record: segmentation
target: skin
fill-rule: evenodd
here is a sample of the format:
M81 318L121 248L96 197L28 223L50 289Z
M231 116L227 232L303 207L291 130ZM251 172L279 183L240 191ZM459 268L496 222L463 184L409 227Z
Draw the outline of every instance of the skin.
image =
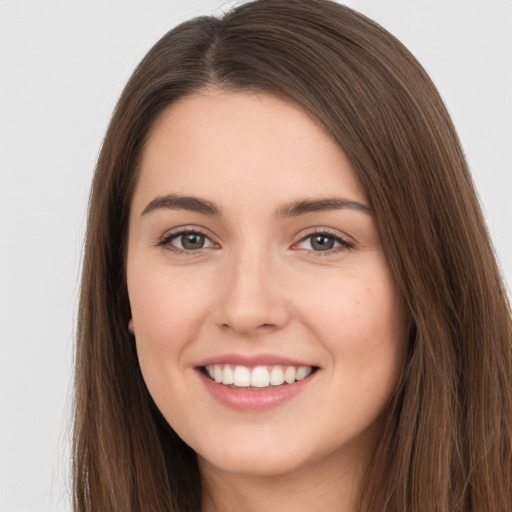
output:
M132 314L130 328L134 334L143 377L153 398L170 425L198 454L206 496L203 510L355 511L359 481L380 433L382 413L394 390L403 363L406 339L406 314L395 288L366 194L344 153L322 128L297 106L269 95L206 90L176 102L164 112L150 134L143 155L140 174L132 202L127 257L127 281ZM207 392L195 366L203 359L229 353L252 355L263 353L298 359L320 368L298 395L268 411L238 411L221 404ZM358 203L369 209L341 208L284 216L275 212L294 201L337 197ZM219 216L178 208L157 207L143 213L152 200L170 194L197 197L216 204ZM202 250L176 252L184 238L168 236L183 228L202 233L206 236ZM312 245L312 233L325 233L343 240L324 252Z

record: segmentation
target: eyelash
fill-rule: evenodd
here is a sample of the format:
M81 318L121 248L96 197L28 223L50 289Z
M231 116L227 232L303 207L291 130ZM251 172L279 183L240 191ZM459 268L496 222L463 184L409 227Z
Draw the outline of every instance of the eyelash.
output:
M196 229L183 229L166 235L158 241L156 245L165 248L171 252L177 254L181 254L189 256L195 256L200 254L207 248L203 248L192 250L188 250L173 246L171 242L180 237L186 235L198 235L204 237L213 244L214 244L206 234ZM304 236L297 242L293 245L297 245L315 236L323 236L334 239L335 243L339 243L339 246L323 251L307 250L312 254L319 257L322 257L335 254L341 251L353 249L354 245L350 242L336 234L325 229L312 231Z
M314 230L310 232L306 235L301 238L295 245L297 245L315 236L322 236L334 239L335 243L339 243L339 246L323 251L307 250L316 257L325 257L331 255L336 254L342 251L350 250L354 248L354 244L343 238L338 234L325 229L320 230Z
M171 243L174 240L182 236L187 235L196 235L201 236L208 240L213 244L208 236L204 233L198 230L194 229L187 229L185 228L180 230L166 235L158 241L157 246L160 246L173 253L182 255L191 256L195 256L199 254L207 248L202 248L194 250L188 250L173 246Z

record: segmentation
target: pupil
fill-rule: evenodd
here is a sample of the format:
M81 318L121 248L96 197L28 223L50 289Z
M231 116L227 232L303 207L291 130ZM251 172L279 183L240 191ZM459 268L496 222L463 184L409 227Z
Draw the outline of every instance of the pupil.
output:
M185 249L193 250L202 248L204 244L204 237L203 235L191 233L183 236L182 240L182 244Z
M320 251L323 251L328 250L333 248L334 244L334 239L331 237L323 235L318 235L313 237L312 241L312 245L313 249Z

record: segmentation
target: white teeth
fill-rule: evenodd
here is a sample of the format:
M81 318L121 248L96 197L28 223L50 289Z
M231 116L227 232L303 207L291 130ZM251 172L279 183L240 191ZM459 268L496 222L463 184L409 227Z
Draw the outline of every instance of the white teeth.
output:
M312 369L311 367L306 367L302 366L297 369L295 378L298 382L306 377L311 373Z
M295 381L296 371L294 367L292 366L288 366L285 371L284 374L284 380L289 384L294 382Z
M222 367L219 365L214 365L214 378L215 382L219 383L223 382L223 374Z
M270 383L270 377L269 372L267 368L262 366L258 366L253 369L251 375L251 386L256 387L268 387Z
M238 387L249 387L251 384L251 372L248 367L242 366L236 366L234 372L234 385Z
M275 386L280 385L284 383L284 373L282 367L278 366L274 366L276 367L273 367L270 373L270 383Z
M239 365L233 367L228 364L216 364L206 366L206 371L210 378L216 382L226 385L233 385L237 387L250 387L263 388L271 386L279 386L285 383L289 384L304 379L312 373L312 367L308 366L301 366L299 367L275 365L277 366L258 366L251 368Z
M223 379L222 383L225 385L230 385L234 383L234 378L233 371L230 365L226 365L224 366L223 375Z

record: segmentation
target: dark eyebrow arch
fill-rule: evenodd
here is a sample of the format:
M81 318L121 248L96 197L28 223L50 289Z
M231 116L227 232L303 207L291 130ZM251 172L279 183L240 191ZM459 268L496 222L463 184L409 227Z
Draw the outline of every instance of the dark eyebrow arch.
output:
M145 215L153 211L160 209L167 209L176 210L180 209L199 213L204 215L213 216L221 216L221 211L214 203L200 198L185 196L181 196L174 194L169 194L171 195L159 196L152 200L144 209L141 215Z
M358 202L342 198L334 197L335 198L315 199L306 199L292 202L278 209L277 215L283 217L294 217L310 213L333 210L346 209L346 208L358 211L368 215L373 215L373 211L370 207Z

